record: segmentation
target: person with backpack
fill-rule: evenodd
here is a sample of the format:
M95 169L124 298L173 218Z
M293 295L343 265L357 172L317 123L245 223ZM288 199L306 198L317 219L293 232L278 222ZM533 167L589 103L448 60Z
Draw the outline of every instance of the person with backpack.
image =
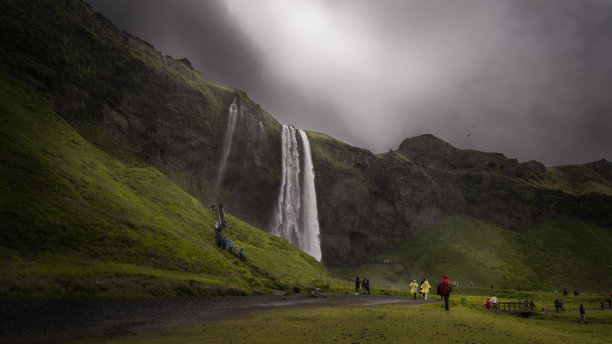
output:
M224 250L226 249L227 241L227 237L225 236L223 236L222 243L222 249Z
M428 295L430 288L431 290L431 286L428 282L428 279L424 279L423 283L421 285L421 291L424 295L424 300L427 301L428 299Z
M232 253L233 253L233 242L234 241L230 240L228 245L229 249L229 252Z
M437 287L436 286L437 291L437 295L441 297L442 300L443 298L441 290L441 285L439 281L436 281Z
M445 302L445 308L448 312L449 308L449 298L452 291L452 284L447 275L444 275L442 280L440 284L440 288L442 296Z

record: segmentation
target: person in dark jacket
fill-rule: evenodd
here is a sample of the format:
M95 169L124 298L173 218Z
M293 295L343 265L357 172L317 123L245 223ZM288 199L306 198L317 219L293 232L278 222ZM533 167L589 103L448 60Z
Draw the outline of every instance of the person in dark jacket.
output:
M356 277L355 286L355 294L358 295L359 295L360 287L360 283L361 285L359 277Z
M365 283L365 286L367 294L370 295L369 284L369 279L367 279Z
M579 309L580 313L580 318L578 320L579 324L582 321L584 321L585 324L588 324L586 320L586 318L585 309L583 304L581 304Z
M447 275L444 275L442 280L440 284L440 291L445 302L445 308L448 312L449 308L449 298L451 293L452 285L451 281L449 280Z
M227 237L224 236L222 240L222 243L223 249L226 249L227 241Z

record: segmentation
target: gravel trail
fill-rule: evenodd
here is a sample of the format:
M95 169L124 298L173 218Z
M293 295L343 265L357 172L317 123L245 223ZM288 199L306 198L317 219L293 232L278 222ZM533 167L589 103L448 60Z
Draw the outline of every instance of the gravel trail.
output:
M306 293L288 296L278 295L252 296L213 297L162 298L150 299L90 300L0 300L0 343L53 343L88 337L113 337L166 328L203 324L207 321L245 316L252 311L280 307L351 305L363 305L368 306L393 303L420 303L424 301L401 296L329 294L318 298L309 298Z

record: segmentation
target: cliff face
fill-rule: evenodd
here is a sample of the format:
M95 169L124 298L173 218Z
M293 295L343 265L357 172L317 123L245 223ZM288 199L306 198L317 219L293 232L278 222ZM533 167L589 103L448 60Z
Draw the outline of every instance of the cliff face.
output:
M0 5L1 23L0 71L27 83L52 100L56 111L91 142L113 154L125 157L134 156L151 164L165 173L185 190L195 196L205 205L221 200L232 213L263 229L277 196L280 160L279 123L247 98L245 92L211 83L191 67L187 59L177 60L156 51L151 45L117 28L82 1L72 0L58 1L2 1ZM218 197L215 193L230 104L235 101L239 109L232 145Z
M603 226L612 227L612 184L610 163L605 160L580 166L570 166L548 169L540 163L533 161L522 163L498 153L488 153L459 149L429 134L404 140L397 150L376 156L366 151L351 147L319 134L311 134L317 148L313 150L316 171L320 219L325 263L331 265L340 265L358 262L359 258L390 250L391 246L429 227L444 216L451 214L467 214L507 229L522 230L539 222L570 216L585 219Z

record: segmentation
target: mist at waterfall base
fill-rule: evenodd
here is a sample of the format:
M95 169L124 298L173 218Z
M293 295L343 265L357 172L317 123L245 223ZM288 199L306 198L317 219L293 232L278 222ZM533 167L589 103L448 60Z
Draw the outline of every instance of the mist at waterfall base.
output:
M282 143L282 174L278 202L275 212L272 233L287 240L319 261L321 260L321 252L319 234L319 228L314 180L314 171L308 137L304 131L290 126L283 125L281 137Z

